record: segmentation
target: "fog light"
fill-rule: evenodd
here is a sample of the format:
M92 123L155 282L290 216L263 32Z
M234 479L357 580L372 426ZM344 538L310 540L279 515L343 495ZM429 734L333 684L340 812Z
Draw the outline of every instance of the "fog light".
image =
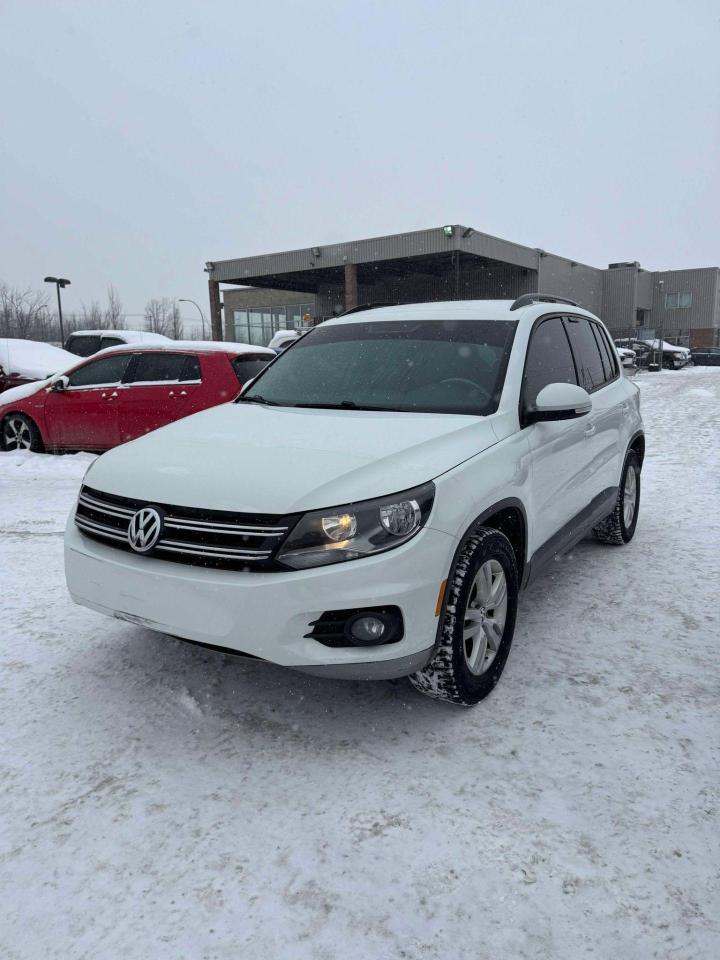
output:
M352 643L359 645L371 645L383 643L389 626L381 615L373 614L361 614L350 619L346 625L346 634Z

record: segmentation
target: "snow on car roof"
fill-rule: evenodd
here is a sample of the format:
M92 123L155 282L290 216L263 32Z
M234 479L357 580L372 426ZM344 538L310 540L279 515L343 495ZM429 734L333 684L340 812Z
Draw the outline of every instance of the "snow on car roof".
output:
M504 320L517 321L529 311L544 313L553 310L553 302L533 302L514 311L510 310L515 301L511 299L497 300L479 300L446 301L386 306L356 312L327 320L323 325L396 320ZM563 310L592 317L591 313L582 308L563 305Z
M44 342L9 338L0 338L0 363L7 374L16 374L36 380L44 379L53 374L63 372L78 363L78 357L67 351Z
M188 352L187 351L204 353L209 352L218 352L234 354L241 354L246 353L267 355L271 357L275 357L275 352L265 347L250 344L224 341L212 341L190 340L184 341L166 340L158 343L144 343L119 345L106 348L92 356L94 357L111 352L120 352L130 350L134 352L163 350Z
M153 343L167 342L170 338L161 334L143 331L120 329L85 329L73 331L69 336L107 336L122 337L128 343L144 342Z

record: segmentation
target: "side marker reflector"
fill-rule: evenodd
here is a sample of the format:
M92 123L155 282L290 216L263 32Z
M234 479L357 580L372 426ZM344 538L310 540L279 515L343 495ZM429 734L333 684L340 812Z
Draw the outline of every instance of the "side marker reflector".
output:
M447 579L443 580L440 586L438 597L435 610L435 616L439 617L442 610L443 602L446 589L447 585Z

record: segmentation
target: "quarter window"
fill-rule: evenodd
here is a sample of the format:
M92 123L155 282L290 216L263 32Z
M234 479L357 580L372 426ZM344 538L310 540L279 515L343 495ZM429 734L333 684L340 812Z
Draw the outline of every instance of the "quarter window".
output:
M116 384L121 382L131 357L127 354L118 354L94 360L75 370L69 377L69 387L85 387Z
M578 384L575 367L567 336L560 318L554 317L543 321L534 331L528 350L525 372L524 392L525 406L534 407L538 393L546 386L552 383L565 383Z
M602 360L605 374L605 382L610 382L617 376L617 367L614 355L615 351L610 349L607 338L600 326L592 322L591 326L600 350Z
M264 355L258 356L244 356L240 355L231 361L232 366L240 384L242 385L257 375L267 364L273 358Z
M590 324L587 319L578 317L570 317L565 320L566 327L571 344L580 380L580 385L590 393L605 384L605 374L601 354Z

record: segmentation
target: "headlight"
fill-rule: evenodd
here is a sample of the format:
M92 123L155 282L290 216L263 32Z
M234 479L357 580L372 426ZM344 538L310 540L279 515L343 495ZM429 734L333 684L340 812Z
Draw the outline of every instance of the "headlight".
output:
M682 353L674 353L673 355L674 359L676 359L680 360L684 359L684 354Z
M300 520L291 532L277 555L278 562L295 569L301 569L357 559L388 550L401 545L416 535L428 519L434 499L435 487L431 481L421 486L395 495L307 513Z

